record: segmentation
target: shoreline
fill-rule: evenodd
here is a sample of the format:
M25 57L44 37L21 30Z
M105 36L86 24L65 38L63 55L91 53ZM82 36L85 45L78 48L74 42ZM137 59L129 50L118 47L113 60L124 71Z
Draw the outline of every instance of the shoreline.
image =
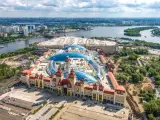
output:
M25 39L19 38L21 39L12 40L14 41L0 43L0 45L8 44L9 43L13 43L19 41L26 41L32 39L43 38L45 37L40 36L42 37L32 37Z

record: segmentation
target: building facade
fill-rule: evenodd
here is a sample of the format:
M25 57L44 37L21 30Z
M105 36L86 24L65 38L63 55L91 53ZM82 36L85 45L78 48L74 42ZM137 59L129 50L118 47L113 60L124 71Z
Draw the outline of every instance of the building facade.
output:
M29 87L34 86L38 88L45 89L49 89L57 92L58 95L76 96L81 97L86 97L96 101L109 103L118 105L122 106L125 105L126 97L126 92L123 86L120 86L114 76L112 72L107 72L107 73L102 69L104 64L104 66L106 66L105 62L105 58L103 55L99 55L94 51L89 51L85 48L82 46L73 45L71 46L67 46L65 47L61 50L55 50L56 52L55 54L52 50L48 50L50 51L44 53L44 55L39 58L30 68L31 69L24 70L22 73L21 80L22 82L27 84L28 86ZM102 61L102 63L97 63L95 62L99 62Z

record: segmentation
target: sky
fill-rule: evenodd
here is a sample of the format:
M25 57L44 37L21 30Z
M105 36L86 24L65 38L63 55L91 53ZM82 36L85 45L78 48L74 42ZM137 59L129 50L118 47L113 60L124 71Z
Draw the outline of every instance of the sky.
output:
M106 17L104 18L113 17L111 18L122 17L160 17L160 0L0 0L0 17Z

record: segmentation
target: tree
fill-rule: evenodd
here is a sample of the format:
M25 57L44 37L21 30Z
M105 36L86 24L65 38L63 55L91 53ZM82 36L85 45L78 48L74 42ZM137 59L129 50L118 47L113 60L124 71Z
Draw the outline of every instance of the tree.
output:
M133 75L132 73L132 81L133 83L137 83L141 81L143 81L144 77L142 74L138 73L134 73Z
M144 68L146 67L140 67L139 70L139 72L145 76L146 76L147 72L148 71Z
M130 55L128 59L131 60L137 60L138 56L136 55Z
M143 105L145 110L147 114L152 114L156 117L159 117L160 115L160 100L158 99L156 100L152 100L148 102L145 102Z
M4 58L8 56L7 55L6 53L2 53L0 56L0 58Z
M156 75L158 76L155 76L155 80L158 81L160 81L160 75Z
M127 74L122 73L118 75L117 78L118 80L123 81L124 85L129 79L129 76L128 78Z
M117 62L120 56L118 55L114 55L113 57L115 64Z
M148 116L149 120L156 120L156 118L152 115L154 114L149 114Z
M150 68L149 71L149 76L152 77L156 76L158 74L156 70L152 68Z

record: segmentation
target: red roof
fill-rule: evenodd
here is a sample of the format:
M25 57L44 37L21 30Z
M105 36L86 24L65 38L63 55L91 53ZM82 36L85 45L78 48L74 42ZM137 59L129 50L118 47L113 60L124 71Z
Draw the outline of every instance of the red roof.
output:
M68 79L63 79L62 81L62 85L68 85L69 82Z
M50 78L49 77L45 77L43 80L47 82L50 82Z
M107 62L106 61L103 55L100 55L100 58L103 64Z
M98 88L96 83L93 84L93 89L96 90L98 89L96 88Z
M27 75L31 74L31 71L35 68L33 67L32 67L28 70L24 70L22 73L22 74Z
M61 77L63 74L62 70L59 66L57 73L56 71L56 76Z
M39 74L39 79L42 79L43 77L42 73L40 76Z
M26 75L30 74L30 70L23 70L22 74Z
M104 93L110 94L114 94L115 90L107 88L104 88Z
M75 77L75 73L73 69L73 67L69 75L69 78L74 78Z
M86 79L82 78L81 83L82 84L84 84L85 80Z
M80 82L76 82L75 84L76 86L80 86L82 84Z
M61 81L61 85L67 85L68 88L71 88L72 86L69 80L68 79L64 79Z
M123 91L124 93L125 89L124 87L119 85L112 72L108 72L108 75L111 81L113 86L116 91Z
M34 75L30 75L29 78L34 79L35 79L35 76Z
M56 78L53 78L53 81L56 82Z
M99 89L99 91L103 91L104 88L102 84L100 84Z
M114 88L115 90L119 85L112 72L108 72L108 75L111 81Z
M86 85L84 88L88 90L92 90L93 88L94 87L90 85Z
M125 88L122 86L118 86L116 89L116 90L125 92Z

